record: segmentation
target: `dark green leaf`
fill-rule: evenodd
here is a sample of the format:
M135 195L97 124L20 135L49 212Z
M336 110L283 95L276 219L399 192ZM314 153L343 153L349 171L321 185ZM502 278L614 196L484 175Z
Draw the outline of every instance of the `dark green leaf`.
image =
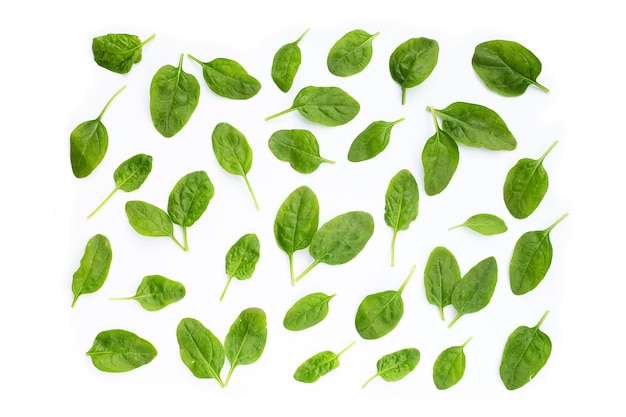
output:
M457 284L461 279L461 275L459 266L455 257L447 248L439 246L431 252L427 261L424 273L424 282L426 297L429 303L438 307L441 319L445 321L444 314L444 308L452 303L452 294Z
M290 90L301 63L301 51L299 45L299 43L309 30L308 28L296 41L287 44L281 47L275 54L273 60L271 72L272 79L281 91L286 92Z
M270 138L268 143L271 151L279 160L289 163L292 168L298 172L305 174L312 173L323 163L327 163L334 164L335 162L321 157L319 151L319 145L313 133L308 130L293 129L291 130L280 130L273 133Z
M410 224L417 218L419 205L419 192L417 183L410 171L403 169L396 174L390 181L386 194L385 201L385 210L384 219L386 224L393 229L393 234L391 248L391 266L394 266L395 252L395 242L398 231L408 229Z
M440 193L447 187L453 176L457 168L459 161L459 152L457 143L445 132L440 129L436 117L434 109L431 108L436 131L434 135L427 140L425 144L421 155L424 172L424 188L427 195L432 196Z
M466 273L460 281L458 281L452 293L451 302L458 313L450 323L448 327L452 327L457 320L465 314L474 313L483 309L490 302L496 287L498 270L496 261L494 257L489 257L482 260Z
M458 383L462 378L464 374L466 365L466 357L464 352L464 348L471 339L470 337L463 345L450 347L441 352L435 360L433 368L433 380L436 387L440 390L448 389Z
M224 347L226 356L229 359L230 369L224 385L227 385L234 369L239 365L246 365L254 363L261 357L266 343L267 335L267 325L265 312L259 308L248 308L240 313L238 317L232 325L225 339Z
M329 309L329 302L336 295L327 295L320 292L307 294L293 304L286 313L283 322L283 326L287 329L293 331L300 331L311 327L321 322L327 316Z
M151 343L131 332L125 330L116 329L100 332L96 337L92 346L86 353L91 359L95 367L100 370L106 372L127 372L147 364L153 360L157 355L157 351Z
M256 234L245 234L233 244L226 254L225 261L225 269L228 276L228 280L220 298L222 300L233 277L239 280L245 280L250 278L254 272L257 263L260 258L260 243Z
M392 122L380 121L376 121L367 126L353 141L348 152L348 160L352 162L358 162L368 160L373 158L384 150L387 146L390 140L391 129L398 123L404 120L404 117Z
M419 362L420 358L420 350L413 348L407 348L382 356L377 362L377 373L365 382L362 388L364 388L374 379L379 376L384 380L388 382L394 382L402 379L415 369Z
M402 90L402 104L406 103L406 90L420 84L428 78L437 65L439 49L438 43L434 40L422 37L407 40L396 48L390 56L389 65L390 72L392 79L398 83Z
M323 351L314 355L301 364L296 370L294 374L294 379L300 382L309 383L316 382L320 378L336 368L340 365L339 358L342 354L352 346L356 342L353 342L340 352L336 354L331 351Z
M72 291L74 295L72 306L73 308L80 295L95 292L101 288L107 278L112 259L112 251L110 243L107 237L98 233L89 239L77 270L73 275L72 284Z
M209 62L203 62L192 56L188 55L192 60L201 65L204 78L209 88L215 93L223 97L231 99L242 100L248 99L256 95L261 88L261 83L247 72L239 63L233 60L225 58L217 58Z
M221 371L225 361L225 353L223 345L215 335L201 323L197 319L185 318L180 321L176 331L177 340L179 345L181 358L183 362L196 378L213 378L217 380L220 386L224 387L225 385L220 376Z
M329 52L327 59L327 66L330 72L335 75L344 77L353 75L363 71L370 61L373 53L372 41L375 37L379 35L379 32L371 35L362 30L353 30L346 34L333 45Z
M116 73L125 74L129 72L134 64L140 62L142 58L142 47L154 38L154 34L142 42L138 36L129 34L109 34L93 38L92 45L92 50L95 62L102 67Z
M469 228L483 235L493 235L506 232L508 229L504 221L497 216L491 214L481 213L482 214L477 214L470 217L463 223L449 228L450 231L456 228L465 227Z
M168 213L174 223L179 225L185 228L190 227L198 220L206 210L210 201L214 195L214 187L205 171L196 171L185 175L177 182L170 193L168 200Z
M152 311L157 311L165 307L182 299L187 294L184 286L181 282L174 281L160 275L151 275L143 278L143 279L138 287L135 295L131 297L117 298L113 298L110 300L136 300L145 310Z

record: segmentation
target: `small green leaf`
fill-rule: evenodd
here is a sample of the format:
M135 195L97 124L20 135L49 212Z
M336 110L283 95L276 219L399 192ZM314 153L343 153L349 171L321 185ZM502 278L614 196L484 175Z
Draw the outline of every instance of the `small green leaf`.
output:
M207 208L209 203L214 195L214 187L205 171L195 171L185 175L180 179L177 182L170 193L168 199L168 206L167 210L170 217L174 223L185 228L190 227L198 221Z
M437 41L422 37L419 38L412 38L406 41L397 47L390 56L389 65L390 72L392 79L400 85L402 92L402 104L406 103L406 90L414 87L425 81L430 75L438 63L439 46Z
M165 211L147 202L133 200L127 202L125 206L127 217L132 228L141 235L151 237L168 237L179 247L185 251L189 248L184 246L174 237L174 228L172 220Z
M246 280L252 277L257 263L260 258L260 243L256 234L249 233L244 235L234 243L228 251L225 258L225 268L228 279L225 287L219 300L222 301L233 277L239 280Z
M336 162L320 157L319 145L313 133L308 130L296 129L291 130L280 130L273 133L270 138L268 144L271 151L278 159L285 162L289 162L290 166L296 171L305 174L312 173L323 163L328 163L333 164Z
M247 72L242 65L233 60L225 58L217 58L209 62L203 62L191 55L187 55L202 67L203 76L209 88L215 93L223 97L231 99L240 100L248 99L256 95L261 88L261 83Z
M439 246L431 252L427 261L424 273L424 283L427 301L431 304L437 306L439 309L441 320L445 320L444 315L444 308L452 303L452 294L457 284L461 279L461 275L459 266L455 257L447 248Z
M393 229L393 234L391 246L391 266L394 266L395 258L395 244L397 233L401 230L408 230L410 223L417 219L419 204L419 192L417 183L410 171L403 169L396 174L390 181L385 198L385 210L384 219L386 224Z
M179 346L181 359L195 377L199 378L216 379L222 388L225 385L220 376L225 360L225 352L222 344L217 337L198 320L190 318L185 318L180 321L176 331L176 335Z
M138 36L129 34L108 34L93 38L92 45L92 49L94 60L98 65L115 73L124 74L129 73L133 65L140 62L142 58L142 47L154 38L154 34L142 42Z
M458 320L458 319L466 314L478 312L488 305L492 297L496 287L498 270L496 261L494 257L489 257L482 260L466 273L460 281L458 281L452 293L451 302L457 313L455 317L450 323L448 327L452 327Z
M390 122L384 121L376 121L367 126L353 141L348 152L348 160L352 162L359 162L371 159L383 151L387 146L389 142L392 128L398 123L404 120L404 117L395 121Z
M486 236L504 233L508 230L507 226L503 220L497 216L491 214L481 213L482 214L477 214L470 217L463 223L449 228L451 230L462 227L466 227Z
M224 347L226 356L230 364L230 368L226 379L223 385L227 385L235 368L240 365L247 365L256 362L261 357L266 343L267 335L267 324L265 312L259 308L248 308L240 313L240 314L232 325L225 339Z
M79 296L83 294L93 293L100 289L104 283L108 275L112 259L112 249L108 238L100 233L90 238L87 242L83 256L81 259L79 267L73 275L72 284L72 291L74 295L72 303L73 308Z
M287 329L293 331L300 331L311 327L319 323L326 318L329 310L329 302L336 295L327 295L320 292L307 294L293 304L286 313L283 322L283 326Z
M307 383L313 383L319 380L319 378L327 374L338 367L340 365L339 358L342 354L355 344L355 342L353 342L337 354L331 351L323 351L314 355L302 363L296 370L294 374L294 379L300 382Z
M434 109L430 108L435 126L435 134L428 139L425 144L421 156L424 173L424 188L427 195L432 196L441 193L449 184L457 168L459 161L459 151L457 143L445 132L440 129L437 120Z
M278 49L274 56L272 64L271 75L273 80L280 90L284 92L288 92L292 86L302 60L299 43L308 32L309 28L295 41L287 44Z
M125 330L115 329L101 332L95 337L92 347L85 353L91 358L92 362L97 369L106 372L127 372L133 370L149 363L156 357L157 351L151 343L131 332Z
M380 33L370 34L362 30L353 30L346 34L333 45L329 52L327 59L327 66L330 72L336 76L347 77L358 73L364 70L371 60L373 52L372 41Z
M463 345L450 347L441 352L435 360L433 368L433 380L436 387L440 390L448 389L458 383L462 378L464 374L466 365L466 357L464 351L464 347L468 344L471 339L471 336Z
M374 379L379 376L384 380L388 382L393 382L401 380L416 368L420 360L420 350L413 348L407 348L382 356L377 363L377 373L374 375L363 384L362 388L364 388Z
M152 311L157 311L171 304L181 300L186 294L186 290L183 284L169 279L160 275L145 276L138 287L134 296L121 298L111 298L111 300L136 300L145 310Z

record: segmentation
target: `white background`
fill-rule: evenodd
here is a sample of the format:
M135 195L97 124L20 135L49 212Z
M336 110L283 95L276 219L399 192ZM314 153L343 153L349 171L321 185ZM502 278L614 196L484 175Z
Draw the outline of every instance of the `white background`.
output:
M624 232L622 209L624 141L622 99L624 95L623 24L615 2L477 1L319 1L302 3L277 0L260 2L128 1L89 2L64 0L55 2L25 1L1 6L2 73L0 165L3 196L0 212L5 225L1 242L0 363L0 414L14 416L61 413L65 415L157 415L261 412L306 415L322 412L374 415L383 412L508 415L583 412L614 416L624 389L621 354ZM287 257L275 245L272 228L277 207L294 188L308 184L319 197L322 222L349 210L367 210L375 217L376 231L363 252L350 264L318 267L293 288L289 283ZM264 85L257 97L241 102L222 99L206 88L198 65L185 57L184 69L197 77L202 87L200 103L189 124L172 139L164 139L152 127L148 109L149 80L160 65L177 65L180 53L190 53L205 61L222 56L237 60ZM450 186L438 197L425 196L420 156L424 141L434 132L427 105L443 108L456 100L484 104L501 114L519 141L513 152L491 152L460 147L460 164ZM195 379L180 360L174 330L182 317L196 317L222 339L240 311L255 305L267 312L269 336L264 354L257 363L237 368L226 390L214 381ZM462 318L450 330L423 296L423 268L430 250L443 244L456 255L463 273L486 256L496 256L500 270L498 288L488 308ZM122 207L128 199L141 199L165 208L170 189L184 173L205 169L216 187L215 196L201 220L189 230L190 252L182 253L169 239L140 237L129 227ZM520 98L503 98L485 89L469 64L475 44L492 39L511 39L526 45L543 61L543 71L537 80L552 90L548 95L532 87ZM506 337L518 325L533 326L547 309L551 311L542 328L554 341L551 359L534 381L509 393L498 379L499 360ZM546 280L532 293L517 298L508 290L508 263L515 240L525 231L544 229L566 212L571 214L553 231L554 261ZM331 129L307 123L296 112L265 123L264 118L290 106L296 91L307 85L337 85L361 102L361 113L349 124ZM513 220L502 203L501 188L507 170L521 157L537 158L556 140L560 141L545 162L551 186L539 210L526 220ZM85 355L98 331L122 327L150 340L160 352L152 363L126 374L106 374L95 369ZM413 264L417 270L404 292L405 316L392 334L375 341L364 341L354 330L353 317L360 300L369 293L398 288ZM400 105L400 89L388 75L388 57L397 45L419 35L436 39L440 46L439 64L428 81L408 91L406 106ZM68 135L78 123L96 117L111 95L126 84L103 118L111 139L106 159L90 177L78 180L70 173ZM389 267L390 230L383 222L384 195L389 179L401 168L412 170L422 192L418 219L397 238L396 267ZM217 165L209 141L214 125L225 120L244 132L255 153L249 177L262 209L256 212L241 178L230 176ZM309 128L319 139L322 156L337 162L301 176L270 153L266 142L273 131L287 128ZM111 239L114 257L109 277L99 292L82 296L72 310L71 279L89 237L101 232ZM127 75L112 74L92 62L91 38L111 32L157 37L144 48L144 59ZM325 67L326 52L344 33L356 28L375 33L373 60L363 73L345 79L332 76ZM109 302L109 297L132 295L143 275L161 274L186 284L187 298L159 312L146 312L133 302ZM251 280L233 282L222 304L217 300L225 282L224 255L232 243L249 231L261 239L261 259ZM143 187L132 194L118 193L91 221L84 218L113 189L112 171L125 159L141 151L154 157L154 170ZM315 290L335 294L327 320L312 329L293 334L282 327L283 314L296 299ZM395 127L388 148L373 160L353 165L345 158L352 139L371 121L407 118ZM439 351L469 338L466 375L458 385L440 393L431 381L432 364ZM311 30L300 43L304 59L291 93L280 93L269 76L274 51L297 38L307 27ZM403 380L392 384L376 379L363 391L359 386L373 374L379 356L406 347L417 347L423 355L417 369ZM356 344L341 357L341 366L311 386L293 381L293 371L304 359L321 350L339 351L355 339ZM447 228L480 211L498 214L509 224L509 232L493 238ZM296 255L296 270L302 270L311 261L305 250ZM448 322L455 311L446 308Z

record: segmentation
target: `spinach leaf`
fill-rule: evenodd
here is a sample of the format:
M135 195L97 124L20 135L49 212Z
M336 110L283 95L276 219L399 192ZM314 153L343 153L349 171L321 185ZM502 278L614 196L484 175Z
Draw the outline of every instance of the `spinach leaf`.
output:
M292 192L280 206L275 219L274 226L274 234L276 242L279 248L287 254L289 258L290 274L292 285L295 285L295 280L293 258L293 254L298 250L307 248L310 244L314 234L317 230L319 221L319 205L318 200L314 192L308 186L301 186Z
M451 230L462 227L467 227L483 235L493 235L506 232L508 229L504 221L497 216L485 213L481 213L469 217L464 223L448 228Z
M145 154L138 154L121 163L114 172L113 177L116 185L112 192L108 195L98 207L88 215L88 219L95 215L118 190L129 192L137 190L146 180L152 169L152 157Z
M419 362L420 358L420 351L415 348L407 348L382 356L377 362L377 373L370 378L363 384L362 388L364 388L374 379L379 376L384 380L390 382L398 381L402 379L415 369Z
M74 295L72 303L73 308L79 296L83 294L93 293L100 289L104 283L108 275L112 259L112 250L109 239L105 236L101 234L96 234L88 240L78 268L73 275L72 284L72 291Z
M496 261L494 257L488 257L477 264L466 273L461 280L457 282L453 291L451 299L451 303L458 313L451 322L448 327L452 327L458 320L458 319L466 314L478 312L487 306L492 297L496 287L498 270Z
M183 55L181 53L178 67L167 65L161 67L153 76L150 87L150 112L153 124L157 131L166 138L172 137L182 129L190 119L198 104L200 95L200 86L195 76L183 71Z
M424 283L427 301L431 304L437 306L439 309L441 320L445 320L444 313L444 307L451 305L453 292L457 284L461 279L460 269L456 259L452 253L445 247L439 246L432 250L427 261L424 273Z
M515 245L509 267L510 286L513 293L517 295L521 295L531 291L538 286L545 277L550 267L553 255L553 248L550 239L550 233L554 227L569 215L566 213L549 227L546 230L525 232L518 240Z
M289 163L292 168L298 172L305 174L312 173L323 163L328 163L333 164L336 162L321 157L319 151L319 145L313 133L308 130L296 129L290 130L280 130L273 133L270 138L268 143L271 151L279 160Z
M291 107L285 110L268 117L264 120L269 120L296 110L306 119L312 122L328 126L336 126L345 124L352 120L360 111L360 105L356 100L343 90L338 87L323 87L309 86L302 89L296 96Z
M360 211L354 211L339 215L322 225L314 234L309 247L309 252L314 260L301 274L294 279L295 284L316 266L320 263L324 263L330 265L337 265L346 263L355 258L365 246L373 234L374 230L374 222L372 217L369 213Z
M239 63L233 60L225 58L217 58L209 62L203 62L191 55L187 55L202 67L203 76L209 88L215 93L223 97L231 99L240 100L248 99L256 95L261 88L261 83L247 72Z
M154 34L142 42L138 36L129 34L108 34L93 38L92 43L92 50L95 62L102 67L116 73L125 74L129 72L134 64L140 62L142 58L142 47L154 38Z
M281 91L288 92L292 86L302 60L299 43L308 32L308 28L296 41L286 44L277 50L274 56L271 69L271 76L274 82Z
M459 152L457 143L444 131L439 128L438 122L434 111L431 107L431 111L436 129L435 134L428 139L425 144L421 156L424 173L424 188L427 195L432 196L440 193L447 187L453 176L457 168L459 161Z
M224 347L218 338L198 320L191 318L184 318L179 322L176 332L177 339L179 346L181 359L196 378L215 378L221 387L225 387L225 383L221 379L220 374L225 361L225 354Z
M114 329L101 332L95 338L92 346L86 353L91 359L94 366L101 371L118 373L121 372L127 372L140 367L149 363L157 356L157 351L153 345L148 341L129 331L118 329Z
M354 340L353 342L337 354L331 351L323 351L314 355L302 363L296 370L294 374L294 379L300 382L309 383L313 383L323 376L335 369L340 365L339 358L342 354L355 344Z
M91 174L103 160L106 154L108 147L108 132L101 120L112 101L127 87L123 86L111 97L96 119L86 121L81 123L73 129L70 135L70 160L73 173L76 178L84 178Z
M443 110L439 110L428 107L429 110L434 113L442 119L442 129L457 142L470 147L483 148L490 150L514 150L517 145L517 141L502 118L494 111L484 106L476 104L461 102L456 102L451 104Z
M547 88L537 82L537 78L542 69L541 62L530 50L518 43L506 40L493 40L477 44L472 59L472 65L478 76L489 89L503 96L519 96L523 94L529 85L533 85L545 92L550 92Z
M334 44L330 50L327 59L327 66L330 72L336 76L347 77L361 72L370 62L373 52L372 42L375 37L379 35L379 32L372 35L362 30L354 30L347 33Z
M368 160L373 158L384 150L387 146L390 140L391 129L398 123L404 120L404 117L395 121L390 122L382 121L376 121L367 126L353 141L348 152L348 160L352 162L358 162Z
M225 339L224 345L226 357L227 357L231 366L223 385L227 385L235 368L240 365L246 365L254 363L261 357L266 343L267 335L267 324L265 312L259 308L248 308L240 313L238 317L232 325Z
M417 218L419 202L419 192L417 183L410 171L403 169L396 174L390 181L385 198L385 210L384 219L386 224L393 229L393 234L391 246L391 266L394 266L395 252L395 244L398 231L408 229L410 224Z
M438 61L439 47L437 41L427 38L421 37L419 38L412 38L406 41L397 47L390 56L389 65L390 72L392 79L400 85L402 92L402 104L406 103L406 89L415 87L420 84L428 78L436 66Z
M225 287L220 297L220 301L222 301L233 277L239 280L245 280L250 278L254 272L257 263L260 258L260 243L256 234L249 233L244 235L235 242L228 251L225 258L225 268L228 279Z
M285 314L283 321L283 326L287 329L293 331L300 331L311 327L319 323L326 318L329 310L329 302L335 295L327 295L321 292L317 292L306 295L294 303Z
M130 224L135 231L144 236L153 237L169 237L177 246L186 251L189 249L183 245L175 238L174 233L173 222L167 213L163 210L147 202L133 200L127 202L125 206L125 211Z
M504 202L512 216L519 219L526 218L535 211L544 197L548 189L549 181L547 172L543 166L543 162L545 158L556 145L559 141L555 141L543 155L537 160L529 158L521 158L509 171L506 178L503 189Z
M499 371L501 379L508 390L514 390L519 388L530 382L546 364L550 356L552 348L550 337L539 329L550 311L546 311L536 326L532 327L521 326L515 329L509 336L505 345L502 357Z
M181 300L186 294L186 290L183 284L179 282L171 280L161 275L145 276L138 287L135 296L119 298L111 298L111 300L136 300L145 310L152 311L157 311L169 305Z
M368 295L363 299L358 308L355 318L355 324L357 331L362 338L370 340L381 338L393 330L402 318L404 311L404 305L402 297L402 292L412 276L416 266L413 266L409 274L397 291L391 290L381 292Z
M214 129L212 135L212 145L217 161L222 168L229 173L234 175L238 175L243 177L252 199L257 210L259 210L259 206L249 181L247 175L252 165L253 152L243 133L228 123L223 122L217 124Z
M464 374L466 365L466 357L464 352L464 348L472 338L470 337L462 346L453 346L446 349L439 354L434 363L433 370L433 380L436 387L440 390L448 389L458 383L462 378Z

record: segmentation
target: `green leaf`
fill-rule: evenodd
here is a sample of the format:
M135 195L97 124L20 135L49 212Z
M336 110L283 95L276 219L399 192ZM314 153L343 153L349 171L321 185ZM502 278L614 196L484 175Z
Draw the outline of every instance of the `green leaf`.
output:
M367 126L353 141L348 152L348 160L352 162L359 162L371 159L383 151L387 146L389 142L392 128L398 123L404 120L404 117L395 121L390 122L384 121L376 121Z
M266 118L266 120L270 120L274 118L296 110L306 119L312 122L328 126L336 126L345 124L352 120L360 111L360 106L358 102L343 90L338 87L323 87L309 86L302 89L296 96L290 108L273 115Z
M540 158L536 160L529 158L522 158L509 170L504 184L503 191L504 202L512 216L519 219L526 218L536 210L547 192L549 184L548 174L543 166L543 162L545 158L558 142L556 140L545 153Z
M425 81L430 75L438 63L439 46L437 41L422 37L419 38L412 38L406 41L397 47L390 56L389 65L390 72L392 79L400 85L402 92L402 104L406 103L406 89L415 87Z
M239 63L233 60L225 58L217 58L208 62L203 62L191 55L187 55L193 60L201 65L204 78L209 88L215 93L223 97L231 99L240 100L248 99L256 95L261 88L261 83L247 72Z
M138 36L129 34L108 34L93 38L92 43L92 50L95 62L100 66L113 72L123 74L129 73L133 65L140 62L142 58L142 47L154 38L154 34L142 42Z
M174 237L173 223L168 214L163 210L147 202L133 200L127 202L125 206L127 217L132 228L141 235L151 237L168 237L178 246L186 252L189 248L184 246Z
M532 327L520 326L513 331L508 338L504 348L499 371L501 379L508 390L515 390L525 385L532 380L546 364L550 356L552 348L550 337L539 329L550 311L546 311L536 326Z
M314 355L302 363L296 370L294 374L294 379L300 382L307 383L313 383L319 380L319 378L327 374L338 367L340 365L339 358L342 354L355 344L355 342L353 342L337 354L331 351L323 351Z
M510 286L513 293L517 295L521 295L529 292L538 286L545 277L550 267L553 255L553 248L550 239L550 233L554 227L569 215L566 213L549 227L546 230L525 232L516 242L509 267Z
M436 129L435 134L428 139L425 144L421 156L424 173L424 188L427 195L432 196L441 193L449 184L457 168L459 161L459 152L457 143L445 132L440 129L437 120L434 109L430 108Z
M537 78L542 69L541 61L527 48L516 42L504 40L492 40L477 45L472 58L472 65L477 74L489 89L503 96L521 96L530 84L547 93L548 89L537 82Z
M140 367L149 363L156 357L157 351L153 345L148 341L129 331L116 329L100 332L96 337L91 348L86 353L91 359L95 367L101 371L118 373L121 372L127 372Z
M111 97L96 119L83 122L73 129L70 135L70 160L73 173L76 178L84 178L91 174L99 165L105 157L108 147L108 132L101 120L112 101L127 87L123 86Z
M205 211L214 195L214 187L205 171L195 171L185 175L180 179L176 183L169 195L167 211L174 224L177 224L184 228L190 227L198 221Z
M183 284L179 282L171 280L161 275L145 276L138 287L134 296L121 298L111 298L111 300L136 300L145 310L152 311L157 311L169 305L181 300L186 294L186 290Z
M282 92L288 92L291 88L301 63L301 51L299 45L299 43L308 32L309 28L295 41L284 45L275 53L272 64L271 75L274 82Z
M88 240L78 268L73 275L72 284L72 291L74 295L72 303L73 308L79 296L83 294L93 293L100 289L104 283L108 275L112 259L112 249L108 238L101 234L96 234Z
M222 301L233 277L239 280L246 280L252 277L257 263L260 258L260 243L256 234L249 233L244 235L235 242L228 251L225 258L225 268L228 279L225 287L219 300Z
M181 359L195 377L199 378L216 379L223 388L225 385L220 376L221 371L225 361L225 352L223 346L217 337L198 320L190 318L185 318L180 321L176 331L177 340L179 345Z
M374 379L379 376L384 380L388 382L393 382L401 380L416 368L420 360L420 351L415 348L407 348L382 356L377 362L377 373L374 375L363 384L362 388L364 388Z
M266 343L267 335L267 324L265 312L259 308L248 308L240 313L238 317L232 325L225 339L224 347L226 356L230 364L230 368L226 379L224 383L227 385L235 368L240 365L246 365L254 363L261 357Z
M451 230L462 227L466 227L486 236L498 234L506 232L508 229L504 221L497 216L491 214L481 213L469 217L464 223L448 228Z
M444 313L444 307L451 305L453 292L457 284L461 279L461 275L459 266L455 257L447 248L439 246L433 249L427 261L424 273L424 283L427 301L431 304L437 306L439 309L441 320L445 320Z
M517 145L517 141L502 118L494 111L484 106L476 104L460 102L456 102L441 110L433 109L429 107L429 109L442 119L442 129L457 142L470 147L483 148L490 150L514 150Z
M380 33L370 34L362 30L354 30L347 33L334 44L330 50L327 59L327 66L330 72L337 76L345 77L353 75L363 71L370 61L373 53L372 41Z
M161 67L153 76L150 87L150 112L153 124L157 131L166 138L172 137L184 127L190 119L198 104L200 95L200 86L195 76L183 71L183 55L181 53L178 67L167 65Z
M223 122L217 124L214 129L212 135L212 145L214 153L219 164L224 170L231 174L241 176L244 178L247 187L257 210L260 210L255 196L248 179L247 174L251 168L252 164L253 152L243 133L228 123Z
M293 331L300 331L311 327L319 323L325 319L329 311L329 302L336 295L327 295L321 292L317 292L306 295L294 303L285 314L283 321L283 326L287 329Z
M391 290L381 292L368 295L363 299L358 308L355 318L355 326L360 336L365 339L369 340L381 338L393 330L401 320L404 312L404 305L402 297L402 292L413 274L415 267L414 265L409 274L397 291Z
M498 270L496 261L494 257L489 257L482 260L466 273L460 281L458 281L452 293L451 302L457 313L455 317L450 323L448 327L452 327L457 322L459 318L467 314L477 312L483 309L490 302L496 287Z
M462 346L453 346L446 349L439 354L434 363L433 370L433 380L436 387L440 390L445 390L457 384L462 378L464 374L466 365L466 357L464 352L464 348L471 339L471 336Z
M410 224L417 218L419 205L419 192L417 183L410 171L403 169L396 174L390 181L385 198L385 210L384 219L386 224L393 229L393 234L391 248L391 266L394 266L395 252L395 242L398 231L408 229Z
M319 145L313 133L308 130L294 129L290 130L280 130L273 133L270 138L268 144L271 151L278 159L285 162L289 162L290 166L296 171L305 174L312 173L323 163L327 163L334 164L335 162L321 157L319 151Z

